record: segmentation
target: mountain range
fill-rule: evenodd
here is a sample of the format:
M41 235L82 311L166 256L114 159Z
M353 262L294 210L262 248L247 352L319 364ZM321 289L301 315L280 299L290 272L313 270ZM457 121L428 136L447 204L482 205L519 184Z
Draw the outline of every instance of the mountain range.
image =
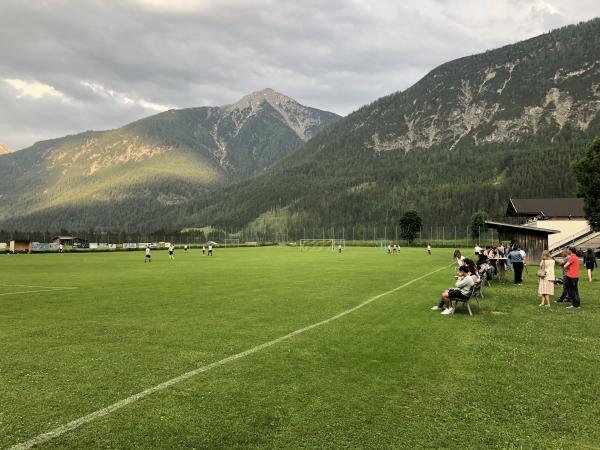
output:
M0 155L11 153L14 151L9 147L5 145L0 144Z
M502 216L509 197L572 196L576 187L569 163L581 154L587 140L600 133L600 19L594 19L511 45L451 61L434 69L411 87L379 99L344 118L298 105L295 101L269 90L255 93L228 107L168 111L109 132L90 132L46 142L0 158L0 227L38 228L75 227L203 227L246 227L268 217L291 232L319 227L395 225L404 211L417 208L427 225L465 226L474 210L483 209L495 217Z
M587 140L600 133L600 18L591 21L562 28L522 42L449 62L436 68L407 90L391 94L363 107L326 129L295 152L260 175L176 207L171 219L186 223L242 227L266 215L281 217L287 230L298 233L307 228L371 225L396 226L403 212L413 208L418 210L426 224L451 227L466 225L474 211L482 209L495 217L502 217L509 197L573 196L577 187L569 163L581 154Z
M31 147L3 156L0 160L0 221L4 226L24 229L91 228L120 228L145 227L157 220L166 207L185 202L204 192L254 175L292 152L303 143L311 138L323 127L339 119L339 115L301 105L292 99L269 88L246 96L236 103L220 107L203 107L167 111L109 131L92 131L37 143Z

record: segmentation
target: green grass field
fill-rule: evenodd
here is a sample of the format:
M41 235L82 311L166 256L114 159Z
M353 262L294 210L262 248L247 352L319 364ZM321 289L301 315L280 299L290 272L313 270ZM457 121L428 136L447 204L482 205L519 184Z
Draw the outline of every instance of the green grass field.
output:
M302 252L289 248L217 249L214 258L202 257L198 249L187 255L178 250L175 262L169 262L166 252L154 252L152 264L144 264L142 252L0 256L0 448L8 448L194 369L238 353L341 313L371 298L440 269L343 317L173 385L44 443L39 448L111 448L115 449L194 448L597 448L600 444L600 312L598 283L581 282L582 310L570 311L555 302L550 310L539 310L534 268L530 268L524 286L493 284L473 317L461 309L451 318L429 310L443 289L453 284L452 249L435 249L431 258L421 249L403 249L401 256L389 256L377 249L350 248L342 255L324 250ZM44 291L49 288L67 287L76 289Z

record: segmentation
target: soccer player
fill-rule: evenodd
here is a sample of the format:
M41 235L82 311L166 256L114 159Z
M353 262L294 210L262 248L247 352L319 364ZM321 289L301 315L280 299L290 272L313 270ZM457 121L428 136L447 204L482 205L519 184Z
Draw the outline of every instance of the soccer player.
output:
M387 249L387 253L390 254L391 254L391 244L388 244Z
M205 256L206 248L204 244L202 247L202 255Z
M428 255L432 256L430 255L432 254L431 252L431 245L429 244L427 245L427 249Z
M146 246L145 253L145 257L144 262L147 263L145 262L151 263L151 251L150 246Z
M59 245L58 249L59 253L63 254L61 253L63 253L63 249L64 247L62 243L62 241Z
M342 251L342 246L340 243L338 246L338 251L341 255Z
M175 247L173 243L170 243L169 248L168 246L169 258L170 260L174 260L174 253Z
M186 243L184 246L184 253L187 254L188 250L188 246Z
M393 253L396 254L397 250L397 246L395 243L393 246Z
M208 256L212 256L213 255L212 244L209 243L208 248Z

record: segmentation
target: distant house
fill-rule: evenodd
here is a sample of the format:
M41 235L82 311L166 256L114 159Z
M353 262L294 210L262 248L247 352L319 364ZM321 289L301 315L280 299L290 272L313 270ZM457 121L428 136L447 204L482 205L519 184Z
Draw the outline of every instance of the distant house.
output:
M548 236L548 250L553 251L567 245L574 245L578 247L594 246L600 239L600 233L593 232L585 217L583 209L583 198L552 198L530 199L514 199L510 198L505 216L522 218L525 226L558 231Z
M16 254L17 253L31 253L32 247L31 241L29 240L11 240L9 245L9 249L10 253Z
M81 238L70 236L57 236L52 238L52 242L56 245L70 246L79 247L89 247L89 242L86 240Z

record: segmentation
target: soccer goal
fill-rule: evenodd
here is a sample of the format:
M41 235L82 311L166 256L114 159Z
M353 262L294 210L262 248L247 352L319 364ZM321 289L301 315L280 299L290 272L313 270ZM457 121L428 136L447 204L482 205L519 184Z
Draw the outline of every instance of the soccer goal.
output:
M239 239L225 239L224 242L224 246L225 248L230 247L239 247Z
M388 244L388 240L384 238L380 238L375 240L375 244L377 247L385 250L386 249Z
M300 250L321 249L327 249L334 250L341 246L344 250L345 246L345 239L300 239Z

